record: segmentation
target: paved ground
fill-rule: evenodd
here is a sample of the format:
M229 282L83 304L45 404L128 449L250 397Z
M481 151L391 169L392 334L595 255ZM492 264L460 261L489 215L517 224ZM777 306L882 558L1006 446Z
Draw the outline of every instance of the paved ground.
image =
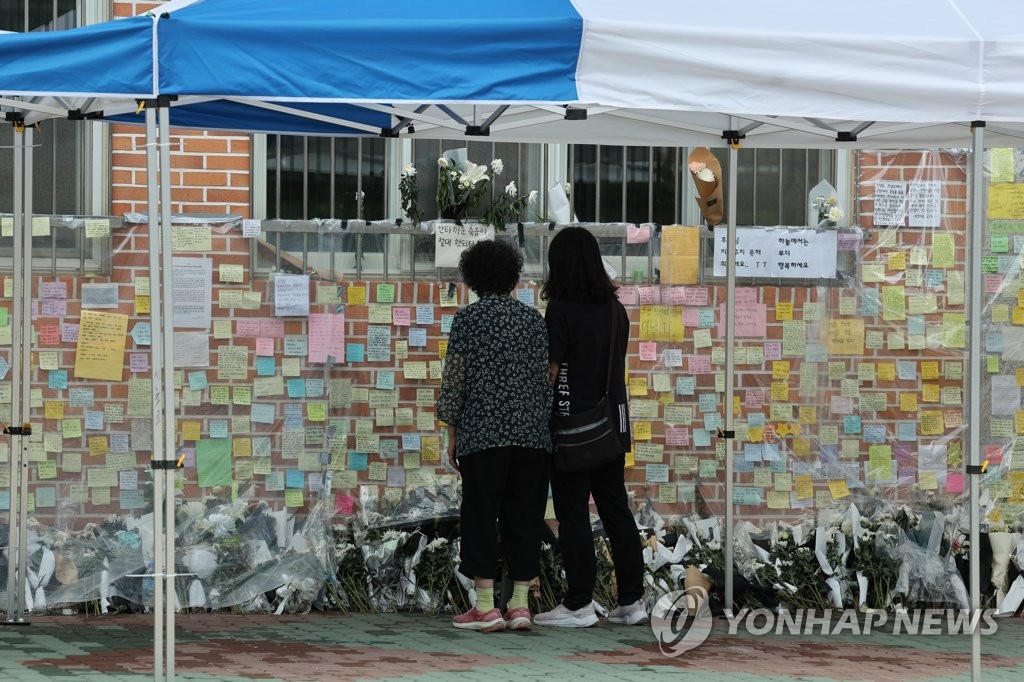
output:
M837 635L815 636L729 634L724 621L717 621L707 642L676 658L663 657L649 628L602 625L583 630L549 629L523 633L483 634L453 630L447 618L406 614L366 615L314 614L302 616L195 614L178 616L177 679L210 681L395 680L410 681L551 679L644 680L655 678L744 681L841 680L968 680L970 639L964 635L910 636L875 631L869 636ZM147 615L33 617L30 626L0 626L0 678L1 682L58 678L78 680L152 680L152 619ZM998 632L983 638L984 680L1024 681L1024 620L1000 620Z

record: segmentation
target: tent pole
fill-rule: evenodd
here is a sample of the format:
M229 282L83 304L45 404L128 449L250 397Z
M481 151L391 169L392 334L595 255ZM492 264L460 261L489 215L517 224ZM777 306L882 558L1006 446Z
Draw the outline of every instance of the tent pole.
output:
M163 262L162 272L164 280L162 289L164 314L162 327L163 343L164 400L163 404L164 422L164 455L166 460L174 462L176 440L175 425L173 315L173 268L171 222L171 188L169 120L170 105L158 106L159 125L160 193L160 230ZM165 549L168 566L166 573L166 623L167 681L175 680L175 539L175 490L176 470L165 470L165 484L166 524Z
M160 331L162 316L160 292L160 233L158 227L158 195L156 121L156 112L147 106L145 110L147 178L147 225L149 245L149 266L151 305L150 321L151 325L151 392L153 401L152 422L152 461L157 462L164 460L162 432L162 406L164 401L162 380L163 372L162 338ZM164 589L163 575L165 571L163 501L165 470L157 466L152 468L153 488L153 568L152 572L154 591L153 614L154 654L153 676L155 682L162 682L164 666L164 633L163 629Z
M728 614L733 611L734 579L733 555L734 507L733 499L734 479L733 461L734 401L735 292L736 266L735 259L736 245L738 158L738 141L730 143L727 194L727 235L726 252L727 276L725 310L725 356L726 360L725 377L725 456L726 478L725 504L726 514L725 540L723 546L725 565L725 609ZM731 125L735 126L736 120L731 118Z
M23 244L25 240L24 199L24 158L25 150L23 130L15 124L13 138L13 183L14 187L12 228L13 232L13 279L15 310L22 314L14 314L13 319L19 319L19 323L12 323L12 346L11 369L12 385L18 387L26 383L21 358L31 354L31 335L25 337L20 319L31 317L27 310L18 306L19 294L24 290L25 264L23 257ZM21 541L20 529L26 522L20 515L21 472L24 456L21 442L12 437L10 449L8 560L6 619L5 624L21 624L24 620L24 598L26 587L26 577L23 571L18 572L19 558L25 548ZM13 390L12 395L11 425L17 427L24 423L22 411L22 390Z
M22 425L29 424L31 420L31 351L33 326L32 314L32 245L31 228L33 220L33 126L24 126L23 137L23 197L24 221L22 227L22 268L21 313L20 318L23 350L20 359L22 381L19 386L21 393ZM17 475L21 493L19 497L19 534L18 569L19 581L24 587L18 591L19 620L24 621L25 607L27 595L27 546L28 478L30 438L24 434L20 437L21 458L18 473L12 472L12 480Z
M970 405L968 459L968 471L977 471L981 458L981 430L982 328L982 309L983 278L980 258L983 251L984 191L984 121L972 123L972 145L970 167L971 212L969 226L969 246L966 261L970 294L970 305L968 317L970 334L969 347ZM969 573L972 616L980 609L980 558L978 552L980 546L979 491L979 475L968 475L969 483L970 534ZM981 679L981 650L980 631L977 625L972 629L971 648L971 681L976 682Z

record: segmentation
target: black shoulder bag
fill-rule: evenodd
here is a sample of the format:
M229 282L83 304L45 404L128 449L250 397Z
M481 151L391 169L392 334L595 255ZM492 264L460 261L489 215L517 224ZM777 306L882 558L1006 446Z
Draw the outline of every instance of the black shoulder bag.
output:
M555 469L562 472L581 471L605 464L622 455L625 451L620 438L620 432L624 431L618 408L611 403L609 390L617 330L614 302L611 304L612 322L604 397L592 408L577 414L552 416L551 422L554 462Z

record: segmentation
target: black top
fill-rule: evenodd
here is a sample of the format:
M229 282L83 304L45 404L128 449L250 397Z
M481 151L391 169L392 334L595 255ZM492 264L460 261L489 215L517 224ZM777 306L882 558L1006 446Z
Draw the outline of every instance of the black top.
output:
M551 386L545 325L540 313L507 295L485 294L476 302L458 311L453 319L437 406L437 418L456 427L456 452L459 457L486 449L512 445L551 450L549 426Z
M583 303L553 300L548 303L545 317L548 333L550 361L560 365L554 388L553 414L575 414L594 407L605 394L605 383L613 314L618 327L609 387L609 398L613 405L620 406L621 422L625 449L629 450L628 403L625 382L625 355L628 342L629 322L625 307L614 297L611 303Z

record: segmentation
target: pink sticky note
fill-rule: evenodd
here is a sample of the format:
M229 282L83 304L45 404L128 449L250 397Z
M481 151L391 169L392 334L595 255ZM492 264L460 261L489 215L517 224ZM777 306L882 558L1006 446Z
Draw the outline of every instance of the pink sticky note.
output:
M991 464L1001 464L1003 460L1003 456L1004 450L1002 446L998 445L987 445L985 448L985 459Z
M144 353L130 353L130 372L146 372L149 368L148 354Z
M641 286L638 290L639 303L642 305L651 305L660 303L660 287L654 286Z
M1002 276L997 274L984 275L984 291L987 293L999 293L1001 289L1003 280Z
M241 338L254 338L260 336L260 319L241 318L235 320L235 336Z
M638 292L637 287L630 286L626 287L625 286L617 289L616 294L618 298L623 305L636 305L638 302Z
M274 340L271 338L256 338L256 356L270 357L274 355Z
M345 356L345 328L344 324L345 316L341 314L310 314L308 325L308 362L326 363L328 356L332 356L335 362L341 363Z
M267 318L260 321L260 327L259 336L269 338L284 338L284 320L280 318Z
M665 430L666 445L678 447L689 447L689 427L672 426L666 425Z
M689 373L694 374L706 374L711 373L711 364L710 357L706 356L687 356L687 365Z
M338 493L335 498L335 512L346 515L350 515L354 512L355 500L352 496L346 494Z
M685 287L683 296L685 305L705 306L708 305L708 289L701 287Z
M946 488L948 493L957 494L962 493L964 488L964 475L959 472L951 472L947 474L947 484Z
M695 328L699 326L699 310L696 308L683 308L683 323L685 328Z
M392 307L392 323L397 326L410 326L410 309L407 307Z
M735 307L735 332L737 337L764 337L766 333L766 324L767 308L766 304L754 303L740 303L737 296L737 303ZM724 322L726 315L724 303L720 305L718 331L719 336L725 336Z
M657 344L654 342L639 342L639 356L641 361L655 361L657 358Z
M782 343L773 341L764 343L764 360L777 360L782 358Z
M759 408L763 406L763 391L760 389L749 389L745 391L744 398L744 403L746 407Z
M662 291L661 299L663 304L676 306L685 304L685 289L682 287L665 287Z
M735 291L735 300L737 304L744 303L756 303L757 301L758 292L757 288L751 287L738 287Z
M634 244L645 243L650 240L650 225L627 225L626 240L627 244Z

